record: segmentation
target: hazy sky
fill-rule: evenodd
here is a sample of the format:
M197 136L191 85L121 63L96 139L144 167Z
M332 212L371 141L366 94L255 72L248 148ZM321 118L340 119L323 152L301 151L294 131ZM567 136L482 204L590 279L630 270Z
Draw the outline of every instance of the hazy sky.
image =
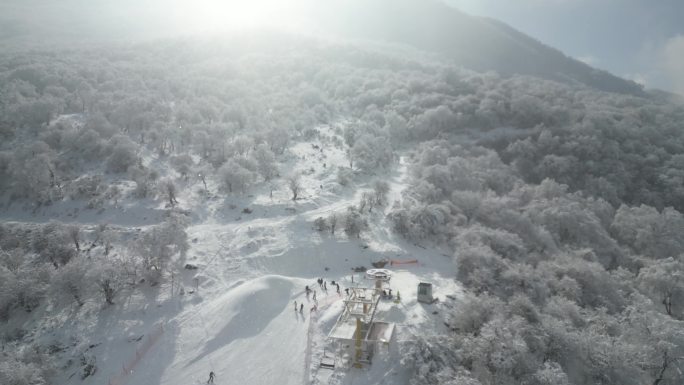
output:
M616 75L629 78L652 87L684 91L684 0L445 0L449 3L468 13L496 18L537 39L593 66L608 70Z
M442 0L470 14L493 17L541 41L589 64L652 87L684 93L684 0ZM216 27L284 24L296 25L305 12L302 3L327 0L0 0L0 37L43 30L48 36L70 34L74 37L84 36L91 37L93 33L139 36L165 36L171 33L211 30Z

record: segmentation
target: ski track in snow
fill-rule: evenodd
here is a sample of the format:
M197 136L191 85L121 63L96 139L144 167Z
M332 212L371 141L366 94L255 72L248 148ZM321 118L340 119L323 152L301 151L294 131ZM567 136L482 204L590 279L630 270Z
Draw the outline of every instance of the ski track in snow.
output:
M156 309L143 314L135 333L146 333L145 327L161 320L168 326L160 342L147 353L136 371L127 377L126 385L183 385L206 382L210 370L216 373L216 384L357 384L404 384L408 382L406 368L401 368L397 352L366 370L336 368L333 372L318 373L316 360L327 345L326 336L342 308L338 305L341 298L334 290L327 294L320 292L318 312L310 314L307 310L314 304L304 294L304 285L314 287L316 278L338 281L342 289L364 281L358 272L352 284L350 269L384 258L419 259L420 265L393 269L392 288L402 293L403 303L378 313L378 317L397 324L397 340L409 339L417 330L444 327L432 314L432 306L415 302L416 284L421 281L434 282L437 297L459 292L460 288L453 278L454 263L437 251L416 247L393 234L385 216L395 201L400 201L407 182L407 161L402 156L387 173L390 189L386 205L369 216L370 228L360 239L347 239L339 222L335 236L314 231L312 223L318 217L326 217L333 213L343 214L349 206L357 203L364 191L370 191L373 177L357 177L356 185L344 188L337 185L335 167L348 166L344 149L335 147L328 141L314 140L295 144L280 169L302 171L302 196L294 203L282 181L272 192L266 184L254 186L247 195L201 197L196 186L186 186L178 196L181 208L191 213L193 224L187 229L191 245L185 262L197 265L197 271L181 270L180 285L186 288L186 295L156 298ZM118 371L132 350L125 347L117 351L111 350L98 362L99 372L83 382L75 376L60 383L67 385L107 383L109 376ZM108 328L129 330L129 325L114 314L107 321ZM127 214L135 209L117 213L116 223L128 224ZM292 312L294 300L305 305L304 313ZM91 217L84 215L73 219L87 224L96 223ZM335 135L331 127L320 127L323 137ZM144 226L155 223L150 217L132 222ZM147 202L151 210L161 210L163 205ZM217 191L218 187L209 183L209 191ZM246 207L251 207L252 213L242 212Z

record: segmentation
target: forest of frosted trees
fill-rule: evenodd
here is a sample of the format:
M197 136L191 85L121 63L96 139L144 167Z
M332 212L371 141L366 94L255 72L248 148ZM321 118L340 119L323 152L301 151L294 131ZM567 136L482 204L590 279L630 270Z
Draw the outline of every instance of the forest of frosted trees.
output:
M163 41L147 44L25 52L0 56L0 188L4 206L19 205L30 211L66 200L80 202L91 211L116 206L122 201L151 199L166 203L168 214L162 223L140 232L117 226L80 227L55 221L41 224L0 223L0 323L47 304L79 306L90 300L110 305L142 284L158 282L172 263L181 263L188 248L188 214L176 208L178 191L192 188L198 194L246 194L254 185L280 183L297 198L298 180L277 166L295 141L315 134L314 126L345 121L339 133L350 164L337 170L341 185L360 175L379 175L406 153L412 178L401 202L389 215L394 231L413 242L449 250L467 295L443 320L449 332L418 337L404 348L405 364L414 367L413 384L675 384L684 381L684 191L684 108L658 99L600 92L584 87L519 76L474 73L416 53L382 47L367 47L282 37L254 38L231 41ZM49 362L50 347L25 342L25 330L10 330L1 336L0 383L47 384L55 369ZM355 237L364 229L363 210L322 219L315 225L321 230L342 230ZM372 202L381 202L388 187L379 182ZM146 161L152 155L161 162Z

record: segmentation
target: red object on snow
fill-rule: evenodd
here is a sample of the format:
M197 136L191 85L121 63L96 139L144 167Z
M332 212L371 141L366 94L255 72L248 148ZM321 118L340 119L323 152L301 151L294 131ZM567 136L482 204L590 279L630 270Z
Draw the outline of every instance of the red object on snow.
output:
M418 264L418 260L416 259L412 259L414 260L392 260L390 261L390 265L394 265L411 264Z

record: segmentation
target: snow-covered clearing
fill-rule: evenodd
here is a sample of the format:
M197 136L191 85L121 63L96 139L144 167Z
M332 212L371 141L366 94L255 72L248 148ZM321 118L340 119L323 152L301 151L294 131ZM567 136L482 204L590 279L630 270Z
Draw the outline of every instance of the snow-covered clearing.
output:
M361 193L371 188L372 177L357 177L353 186L342 187L336 181L337 167L347 165L345 151L325 139L336 135L331 128L321 127L321 137L295 144L281 168L281 175L299 171L303 189L298 200L293 202L285 182L263 183L251 189L249 194L232 196L216 193L204 197L201 182L182 187L178 198L182 209L190 212L193 223L188 230L191 246L185 262L197 265L197 270L178 269L182 276L168 277L162 287L149 289L146 295L136 295L104 310L95 305L89 310L78 328L64 328L54 334L74 333L96 345L88 351L97 357L98 372L83 381L71 370L63 372L59 384L105 384L113 378L112 384L181 385L206 383L210 371L216 372L216 384L401 384L407 382L406 368L400 365L397 346L393 347L388 355L377 357L370 368L350 369L339 363L334 371L319 368L321 357L329 344L326 338L341 311L344 288L353 285L370 285L360 273L352 273L352 267L360 266L371 267L372 262L385 258L418 259L419 264L392 268L391 288L401 294L402 302L383 301L375 318L397 323L395 342L410 340L414 333L435 333L443 326L432 312L444 310L445 295L459 292L450 258L438 252L407 243L392 232L384 214L399 199L406 182L407 165L402 157L384 174L390 184L389 203L370 214L370 228L357 239L348 239L341 227L334 235L313 230L313 220L335 213L343 214L348 206L358 203ZM164 202L156 201L157 208L149 201L142 208L123 205L96 213L68 217L84 224L95 224L104 220L114 224L144 226L160 220ZM416 288L419 281L433 282L440 303L431 306L416 302ZM327 294L316 285L317 277L341 283L340 296L329 284ZM318 313L309 313L314 301L303 293L306 284L318 291ZM164 331L148 350L140 353L140 347L161 324ZM122 368L132 359L136 363L129 374L122 375ZM294 310L294 301L305 306L302 313ZM209 190L215 192L219 187L209 184Z

